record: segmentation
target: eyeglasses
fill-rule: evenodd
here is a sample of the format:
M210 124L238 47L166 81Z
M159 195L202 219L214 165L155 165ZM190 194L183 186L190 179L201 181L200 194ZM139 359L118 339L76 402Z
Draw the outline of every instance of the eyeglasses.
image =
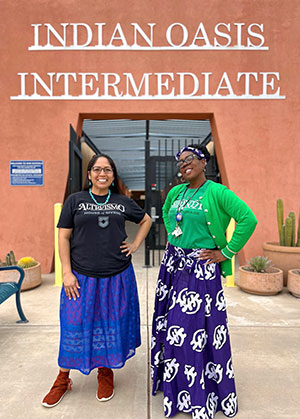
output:
M193 154L188 155L184 160L180 160L175 163L177 168L181 169L184 166L182 165L187 165L191 163L194 159L198 159L200 158L196 155L192 153Z
M113 171L111 168L107 167L104 168L95 166L91 168L91 171L93 171L93 173L97 174L97 175L101 173L102 171L106 174L110 174L114 172Z

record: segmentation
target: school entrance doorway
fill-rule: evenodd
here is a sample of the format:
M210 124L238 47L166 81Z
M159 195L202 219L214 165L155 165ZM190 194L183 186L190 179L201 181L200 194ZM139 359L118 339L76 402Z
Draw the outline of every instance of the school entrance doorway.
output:
M220 183L220 177L209 120L185 120L177 119L155 120L131 120L127 119L99 120L84 119L82 133L79 137L71 126L70 129L69 160L69 171L68 194L81 190L86 172L87 163L95 153L103 153L112 157L116 164L120 178L124 185L127 194L146 210L152 219L153 224L145 244L145 266L155 265L159 263L167 241L167 237L162 218L162 206L169 190L175 185L182 182L179 172L175 165L174 155L183 147L189 144L201 144L206 145L212 157L207 167L206 177Z

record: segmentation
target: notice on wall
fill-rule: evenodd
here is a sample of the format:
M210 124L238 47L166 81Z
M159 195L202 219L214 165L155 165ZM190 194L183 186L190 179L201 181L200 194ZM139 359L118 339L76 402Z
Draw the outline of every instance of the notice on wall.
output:
M14 160L10 162L10 186L44 186L44 162L40 160Z

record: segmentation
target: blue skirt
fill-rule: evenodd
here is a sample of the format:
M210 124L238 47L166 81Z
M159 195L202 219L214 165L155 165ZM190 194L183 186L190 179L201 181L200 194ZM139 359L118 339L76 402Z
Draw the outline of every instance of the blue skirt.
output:
M106 278L95 278L72 272L78 280L80 297L76 301L67 299L63 286L61 291L60 312L61 335L58 362L60 367L68 369L76 369L87 375L92 370L98 367L121 368L129 358L135 354L135 349L141 344L140 329L140 320L138 294L135 276L132 264L125 270L114 276Z
M218 264L208 264L198 259L199 250L183 249L169 245L163 257L157 285L152 330L151 365L151 373L153 381L153 396L159 390L164 392L164 410L166 418L173 416L178 412L183 412L191 414L193 418L214 418L216 411L222 411L225 416L232 417L237 414L237 400L227 322L226 307Z

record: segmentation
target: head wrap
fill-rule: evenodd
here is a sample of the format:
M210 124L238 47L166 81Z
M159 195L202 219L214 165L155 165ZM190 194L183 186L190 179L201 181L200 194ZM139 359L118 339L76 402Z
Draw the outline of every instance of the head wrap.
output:
M186 151L190 151L195 154L201 159L205 159L205 156L201 150L190 146L185 146L176 154L175 159L178 161L181 154Z

